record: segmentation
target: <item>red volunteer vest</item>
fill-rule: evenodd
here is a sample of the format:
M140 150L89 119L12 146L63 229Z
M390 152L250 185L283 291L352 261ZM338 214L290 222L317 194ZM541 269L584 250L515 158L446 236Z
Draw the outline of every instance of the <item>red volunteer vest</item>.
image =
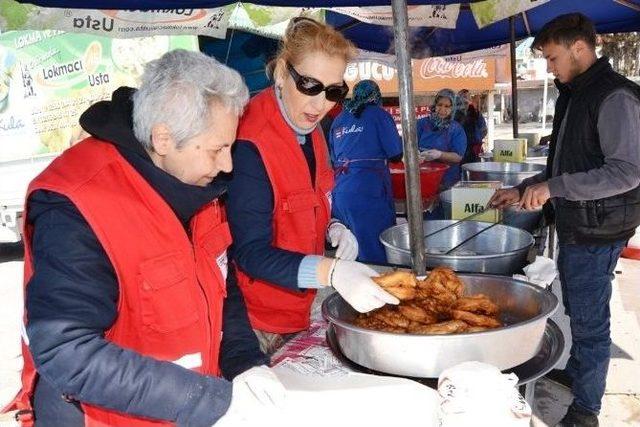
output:
M331 210L331 191L333 187L333 173L330 163L327 146L322 132L317 128L312 132L313 146L316 163L316 175L312 183L306 158L293 131L284 120L279 110L273 89L269 88L253 98L241 120L238 131L238 139L253 142L259 151L272 186L274 198L273 223L273 247L306 254L323 254L327 226ZM244 296L252 326L256 329L273 333L291 333L309 328L310 309L315 295L313 289L300 292L288 290L278 285L252 278L238 268L239 285Z
M39 189L54 191L69 198L87 221L107 254L117 276L119 290L118 317L105 336L107 340L120 346L159 360L171 361L206 375L218 376L218 355L221 337L223 301L226 295L225 281L219 265L226 269L226 250L232 241L222 208L215 202L208 204L193 217L191 223L192 237L190 241L176 216L162 198L110 144L93 138L88 139L67 150L30 184L27 195ZM86 426L117 426L136 427L165 425L169 423L140 418L92 405L82 404ZM37 373L27 346L23 344L23 388L9 409L29 410ZM25 288L34 272L30 250L33 226L25 223Z

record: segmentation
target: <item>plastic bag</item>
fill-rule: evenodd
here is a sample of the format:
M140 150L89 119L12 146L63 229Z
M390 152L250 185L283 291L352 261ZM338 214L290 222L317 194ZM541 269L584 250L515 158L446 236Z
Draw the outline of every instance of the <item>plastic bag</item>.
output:
M446 370L441 374L438 383L438 392L440 396L439 417L441 427L461 427L476 426L509 427L526 427L530 425L532 412L530 406L517 391L518 377L514 374L502 374L499 369L491 365L479 362L465 362Z

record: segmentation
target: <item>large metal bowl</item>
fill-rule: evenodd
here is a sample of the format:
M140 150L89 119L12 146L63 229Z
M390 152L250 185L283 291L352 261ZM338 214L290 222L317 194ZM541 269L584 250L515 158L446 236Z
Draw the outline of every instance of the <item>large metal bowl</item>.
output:
M478 361L491 364L502 370L512 368L534 357L540 349L547 320L557 308L558 300L551 292L528 283L507 277L483 275L460 275L466 286L465 294L482 293L490 297L501 309L501 319L507 326L483 332L443 335L424 335L389 333L364 329L352 324L357 312L336 293L328 297L321 306L323 315L334 327L337 341L343 354L355 363L377 371L406 376L434 378L439 376L443 370L466 361Z
M423 221L423 232L425 236L438 230L443 230L425 239L426 265L430 267L445 265L458 272L473 272L506 275L517 273L526 265L529 249L534 245L534 239L530 233L517 228L500 224L492 226L489 222L464 221L452 227L444 228L459 221L447 220ZM380 234L380 240L384 247L388 262L393 264L411 266L411 258L408 223L405 223L388 228ZM490 226L492 227L473 238L451 254L445 255L444 253L481 230Z
M469 163L462 165L464 179L470 181L500 181L506 186L515 186L522 182L526 178L533 176L544 170L545 166L539 164L531 163L497 162L478 162L474 163Z
M542 219L542 208L534 210L525 210L514 206L510 206L503 209L503 219L502 224L518 228L531 232L538 228ZM452 190L446 190L438 194L444 213L444 219L451 219L452 215Z

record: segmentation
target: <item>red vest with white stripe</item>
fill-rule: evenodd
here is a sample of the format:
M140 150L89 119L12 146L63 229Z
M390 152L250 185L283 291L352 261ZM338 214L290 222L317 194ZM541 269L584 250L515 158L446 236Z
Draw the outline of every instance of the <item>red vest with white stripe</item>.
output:
M27 194L40 190L50 190L68 197L88 223L104 249L116 273L119 290L118 315L113 325L105 333L105 339L120 346L159 360L171 361L203 374L217 376L222 324L222 307L225 296L226 250L232 240L222 207L215 201L200 209L191 221L191 240L167 203L117 151L113 145L93 138L88 139L67 150L30 184ZM86 426L116 426L139 427L171 424L157 420L145 419L82 403ZM24 365L23 374L23 388L10 409L31 409L30 403L37 374L28 348L23 344ZM33 261L30 252L33 226L25 223L25 288L33 272Z
M316 164L316 177L311 177L306 159L293 131L284 120L278 106L273 88L269 88L253 98L241 120L238 131L238 139L252 142L257 147L265 166L273 191L274 205L272 225L273 229L273 246L279 248L308 255L313 254L321 255L324 251L325 235L331 212L331 193L334 182L326 142L319 126L311 133ZM302 292L292 291L275 284L252 278L238 268L239 285L243 293L252 325L255 329L275 333L290 333L306 329L309 325L310 310L315 294L314 290L306 290Z

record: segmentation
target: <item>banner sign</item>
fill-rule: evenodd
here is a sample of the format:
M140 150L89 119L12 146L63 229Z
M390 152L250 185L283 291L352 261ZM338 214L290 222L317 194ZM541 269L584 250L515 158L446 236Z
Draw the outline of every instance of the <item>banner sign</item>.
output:
M0 160L28 157L39 154L60 152L82 137L78 120L81 113L92 104L100 100L110 99L113 90L120 86L137 86L144 64L161 56L168 51L179 48L198 50L197 38L193 36L158 36L128 39L114 39L92 35L66 33L55 30L43 31L13 31L0 36Z
M437 5L407 6L408 16L408 25L414 27L437 27L442 28L455 29L460 9L460 4L450 4L448 5ZM394 26L393 20L392 9L390 6L373 6L371 7L335 7L328 9L334 12L350 16L364 23L388 26Z
M459 55L455 57L435 57L412 61L413 88L415 92L435 92L446 87L456 90L464 89L475 90L492 90L495 83L495 58L491 57L487 58L465 58ZM369 79L377 82L384 96L397 96L399 86L396 69L389 65L373 61L359 61L348 64L345 74L345 80L351 88L359 81Z
M480 29L493 23L509 17L517 15L538 6L548 2L550 0L486 0L481 2L469 3L477 25Z
M3 0L3 6L0 16L0 21L4 21L2 31L13 30L57 30L82 33L119 38L129 38L156 35L207 35L219 38L225 38L228 22L235 5L211 9L198 9L180 8L144 11L136 10L114 10L78 9L48 8L18 3L14 0Z

